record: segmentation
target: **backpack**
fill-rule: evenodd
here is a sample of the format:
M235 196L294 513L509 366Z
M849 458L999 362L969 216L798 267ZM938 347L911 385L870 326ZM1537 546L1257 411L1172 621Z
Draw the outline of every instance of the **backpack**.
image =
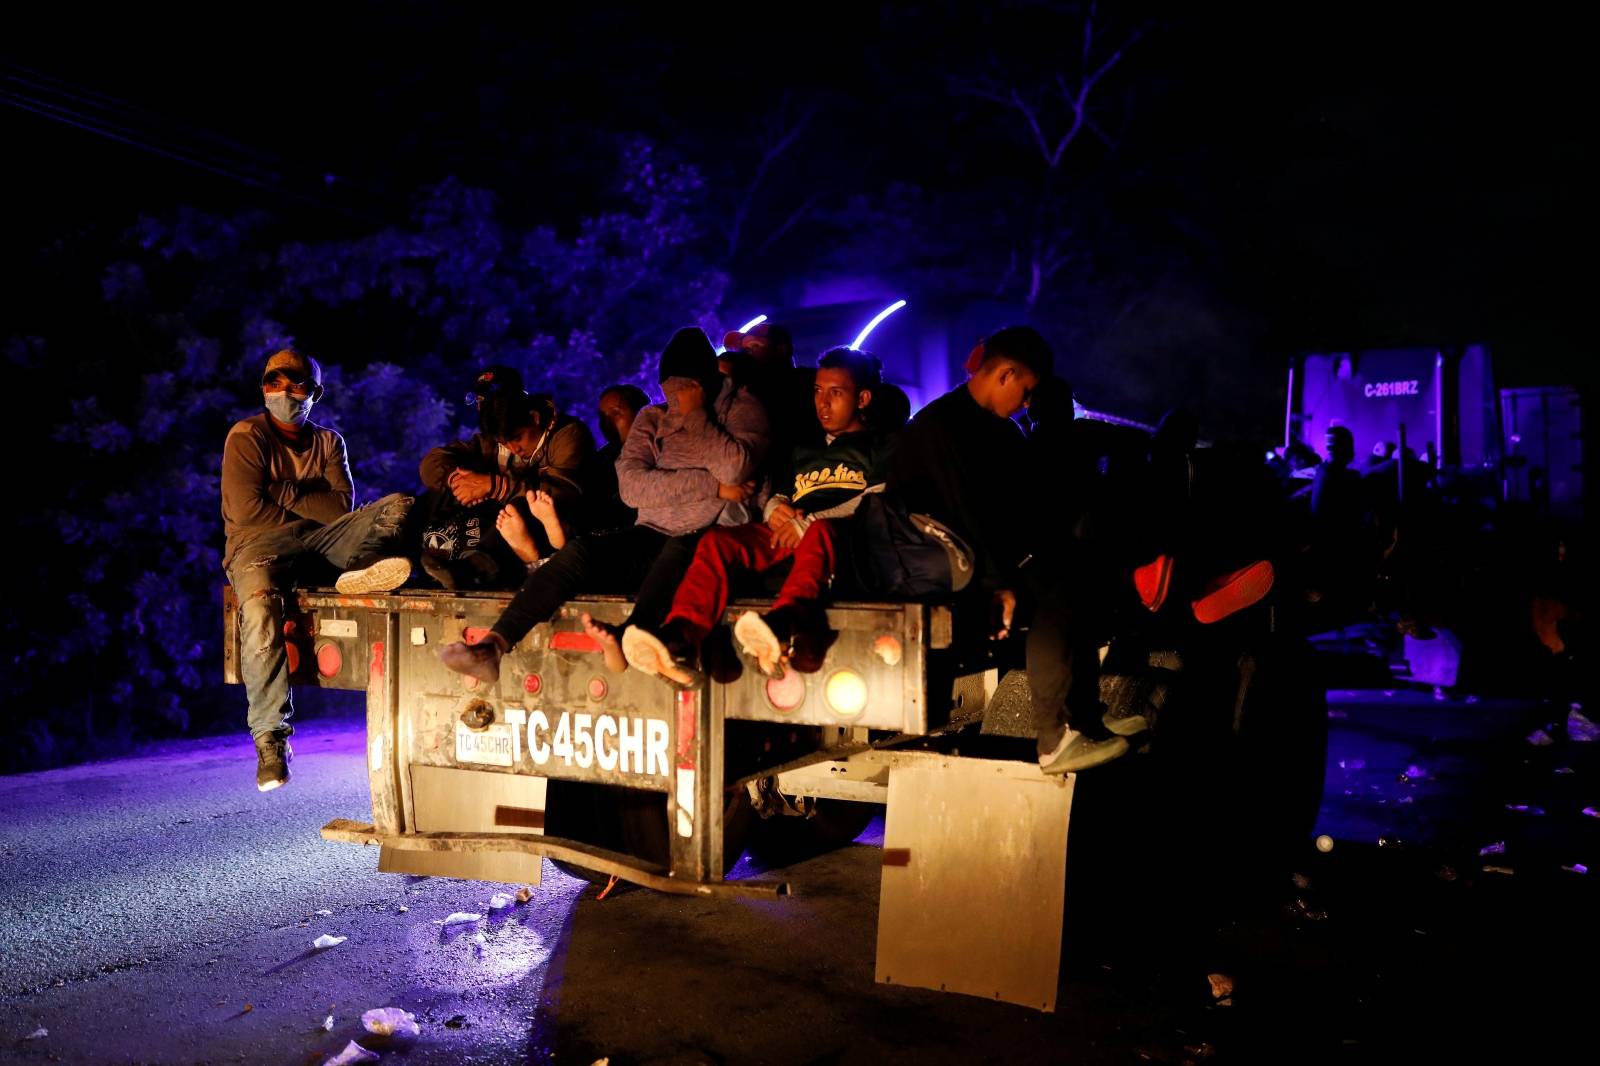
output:
M857 585L868 594L913 597L944 595L960 591L970 583L974 573L974 555L971 548L950 528L928 515L909 513L902 501L886 492L865 495L854 517L849 557Z

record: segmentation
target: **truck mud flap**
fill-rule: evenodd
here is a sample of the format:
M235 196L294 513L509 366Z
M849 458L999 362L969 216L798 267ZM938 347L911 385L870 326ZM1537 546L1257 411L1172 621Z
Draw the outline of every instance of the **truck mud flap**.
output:
M928 755L922 758L899 757L889 774L876 959L877 982L963 993L1053 1012L1059 980L1067 841L1074 776L1048 777L1029 763Z

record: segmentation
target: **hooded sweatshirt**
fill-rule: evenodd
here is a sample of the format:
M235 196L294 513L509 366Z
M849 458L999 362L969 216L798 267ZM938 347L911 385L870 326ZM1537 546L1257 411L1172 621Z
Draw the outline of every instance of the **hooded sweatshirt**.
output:
M637 510L637 523L675 537L716 525L738 525L758 520L766 494L763 485L747 502L735 503L718 497L719 484L738 484L756 478L768 446L768 419L759 401L726 378L709 408L673 414L666 403L641 408L616 463L621 502Z

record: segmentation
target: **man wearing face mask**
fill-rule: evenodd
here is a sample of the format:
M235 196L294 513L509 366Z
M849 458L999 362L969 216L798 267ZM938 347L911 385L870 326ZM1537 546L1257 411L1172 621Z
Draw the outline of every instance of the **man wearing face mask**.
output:
M224 442L221 493L226 542L223 564L239 604L240 672L248 698L247 719L258 754L257 788L266 792L288 782L292 707L284 633L284 596L292 594L295 577L328 566L343 572L335 586L343 594L385 592L400 586L410 575L410 562L391 553L412 498L394 493L352 512L353 489L344 442L338 433L309 421L311 409L324 393L320 364L288 347L269 356L260 379L265 411L235 423Z

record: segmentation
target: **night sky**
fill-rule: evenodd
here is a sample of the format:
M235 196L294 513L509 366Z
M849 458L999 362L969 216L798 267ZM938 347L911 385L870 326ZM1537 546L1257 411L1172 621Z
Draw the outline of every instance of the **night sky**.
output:
M240 23L210 7L179 15L121 8L87 17L37 16L0 44L12 278L0 333L40 332L90 294L58 270L38 268L35 250L80 233L121 230L138 214L188 204L214 210L268 207L295 236L335 236L402 219L411 190L449 175L497 191L508 220L563 225L594 207L594 161L617 136L640 132L702 170L730 204L748 180L777 115L812 115L753 203L748 232L770 233L811 196L813 209L760 255L735 258L731 298L842 265L871 269L874 249L839 248L839 216L855 198L904 182L932 198L966 196L1004 211L1002 179L1033 167L1015 114L959 92L960 85L996 71L1046 69L1078 42L1038 31L1039 9L809 6L768 27L752 7L686 20L674 7L488 14L421 4L284 5ZM1074 225L1084 276L1131 276L1165 294L1125 309L1123 348L1159 334L1162 352L1180 352L1191 329L1201 356L1281 386L1281 367L1294 351L1487 340L1496 349L1501 384L1566 383L1583 375L1577 310L1585 304L1590 119L1582 112L1577 35L1557 18L1524 9L1488 16L1329 6L1222 15L1108 5L1099 12L1108 40L1145 28L1098 90L1096 115L1116 143L1075 143L1070 195L1091 207ZM201 160L223 174L155 154L16 107L45 102ZM1067 367L1097 336L1095 325L1063 342ZM982 227L949 236L952 245L982 243Z

